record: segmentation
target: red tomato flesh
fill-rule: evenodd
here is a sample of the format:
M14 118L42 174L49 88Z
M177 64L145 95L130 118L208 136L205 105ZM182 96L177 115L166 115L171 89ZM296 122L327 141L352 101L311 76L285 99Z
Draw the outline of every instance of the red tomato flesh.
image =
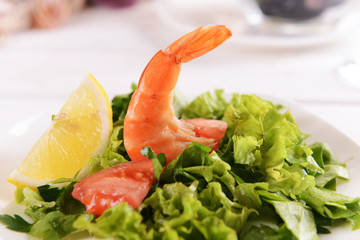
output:
M105 210L114 206L122 202L126 202L136 209L138 208L146 196L155 180L152 162L151 160L141 160L139 161L132 161L120 164L116 166L102 170L85 178L78 183L74 185L74 189L72 193L73 197L83 203L86 207L86 211L100 216Z
M138 208L148 193L152 185L155 181L152 162L151 160L139 160L120 164L116 166L100 171L85 178L78 183L74 185L74 189L72 193L73 197L83 203L86 207L87 212L100 216L105 210L114 206L122 202L126 202L136 209ZM216 145L211 149L216 151L220 141L224 137L227 126L227 123L219 120L213 120L198 118L194 119L184 120L194 126L194 131L197 137L214 138Z
M197 137L202 137L215 139L216 145L211 149L215 151L216 151L220 141L224 136L227 128L227 123L223 121L219 120L206 119L201 118L197 118L193 119L183 120L193 125L194 127L194 131Z

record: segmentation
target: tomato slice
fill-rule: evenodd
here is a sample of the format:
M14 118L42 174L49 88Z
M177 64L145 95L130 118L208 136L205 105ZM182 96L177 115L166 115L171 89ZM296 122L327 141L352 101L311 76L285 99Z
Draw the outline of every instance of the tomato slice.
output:
M216 144L213 148L212 150L216 151L220 141L224 136L227 128L227 123L223 121L219 120L207 119L200 118L197 118L193 119L183 120L193 125L194 127L194 133L195 131L197 137L202 137L215 139Z
M83 203L86 207L86 211L100 216L105 210L114 206L122 202L126 202L133 207L137 209L146 196L155 180L152 162L151 160L141 160L139 161L132 161L120 164L116 166L102 170L85 178L78 183L74 185L74 189L72 193L73 197Z
M86 207L87 212L95 214L99 216L107 209L112 207L122 202L126 202L136 209L138 208L148 193L152 185L156 181L154 175L152 161L150 160L139 160L120 164L116 166L100 171L85 178L78 183L74 185L74 189L72 193L73 197L83 203ZM216 146L211 150L216 150L220 141L224 136L227 127L227 123L219 120L211 120L199 118L194 119L184 120L194 126L194 131L197 137L203 137L215 139Z

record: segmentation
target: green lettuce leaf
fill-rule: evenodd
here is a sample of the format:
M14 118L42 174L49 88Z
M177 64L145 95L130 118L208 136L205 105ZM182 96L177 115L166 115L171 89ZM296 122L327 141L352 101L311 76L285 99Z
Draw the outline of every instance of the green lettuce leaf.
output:
M257 163L260 159L261 158L259 149L262 143L262 140L258 140L253 136L244 136L246 137L238 136L233 136L234 152L234 163L239 164L245 164L250 166L254 166L259 164Z
M272 192L280 192L286 196L296 200L298 195L309 187L315 186L315 181L313 176L311 175L305 175L302 170L298 165L294 165L290 167L289 167L285 170L281 171L282 173L282 179L279 181L273 181L269 182L269 190Z
M15 190L14 195L15 200L17 204L21 204L24 200L25 196L24 198L23 189L25 189L21 187L17 187Z
M41 219L37 221L31 229L29 233L32 236L40 238L44 240L59 240L71 233L75 231L75 229L73 226L73 222L77 219L78 215L66 215L58 211L52 211L47 214Z
M263 182L260 182L256 183L242 183L237 186L236 186L234 194L234 199L238 201L240 205L248 208L257 209L257 210L261 208L262 204L262 200L261 200L259 195L256 190L268 190L268 183Z
M112 101L113 123L114 121L114 123L119 120L122 121L125 117L128 107L130 101L133 93L136 89L138 87L134 84L130 87L132 88L132 92L128 94L120 95L114 97Z
M25 211L24 211L26 215L27 215L35 222L45 217L47 213L51 212L51 211L55 210L55 208L56 202L54 201L48 202L44 201L38 191L33 190L29 188L24 188L23 191L24 196L24 200L23 202L26 207Z
M89 232L94 236L98 238L108 238L132 240L153 239L149 237L151 233L146 232L146 226L142 222L142 217L139 213L126 203L121 203L107 210L98 218L94 219L94 215L88 214L83 215L76 219L73 225L75 229L80 231L85 230Z
M72 196L72 192L74 188L74 183L72 183L62 188L61 194L59 196L56 200L57 207L60 212L67 215L72 215L81 214L85 212L85 207L81 202L76 199L75 200Z
M42 185L37 188L39 193L43 200L47 202L56 201L59 197L63 190L56 187L50 187L50 185Z
M243 240L293 240L297 240L297 238L287 229L285 225L280 228L281 229L272 228L272 227L261 224L259 227L255 226L251 226L251 228L247 231L244 234L241 238Z
M20 232L28 233L31 229L33 225L32 223L29 223L26 221L20 216L15 214L13 217L9 215L5 214L6 215L0 215L0 222L4 224L5 224L8 229Z
M173 104L172 104L174 109L175 115L179 118L181 118L182 112L183 114L184 108L188 105L188 101L187 99L179 90L175 89L174 94L173 100Z
M298 196L307 203L312 208L323 216L332 219L345 219L351 221L354 225L353 226L355 229L358 223L357 216L359 215L360 211L359 199L346 196L327 189L321 189L314 187L309 187Z
M60 239L76 230L72 226L72 224L76 218L85 212L85 207L78 201L74 199L71 195L75 182L71 182L71 183L61 188L54 187L49 185L45 185L38 187L38 190L34 190L29 188L22 188L22 203L26 206L24 213L30 217L33 221L33 223L27 223L22 218L15 216L13 219L7 218L7 225L13 228L17 231L27 232L31 235L43 239ZM10 222L12 225L8 225Z
M237 234L234 229L239 228L239 232L245 223L247 218L251 211L242 210L236 203L232 203L224 194L221 190L221 186L217 183L211 184L199 194L197 190L198 183L194 183L188 187L180 183L173 183L171 184L166 184L161 188L157 188L153 194L145 200L142 206L140 207L142 212L151 212L151 216L147 223L154 221L150 226L155 231L154 235L159 239L162 237L171 235L176 239L236 239ZM230 206L234 208L238 208L240 212L231 212L229 208ZM218 208L216 212L210 209Z
M239 97L235 95L233 100L227 109L223 120L227 121L230 127L226 133L232 137L234 156L234 163L248 165L251 171L258 171L267 180L278 181L283 178L282 170L286 162L292 163L298 163L307 169L321 171L315 161L311 161L309 157L312 153L310 149L302 144L306 136L300 132L296 123L289 112L281 113L279 111L280 107L272 104L271 102L263 100L254 95L241 95L239 102ZM229 159L229 146L227 148L224 153L226 159ZM226 162L231 162L231 158Z
M324 168L324 174L316 176L315 180L316 182L316 186L321 187L326 187L328 183L337 178L340 178L344 180L349 180L350 177L349 176L348 169L347 171L346 167L339 165L325 165ZM336 188L331 188L328 190L336 190Z
M155 177L158 182L160 180L160 176L163 168L166 164L166 158L164 154L162 153L161 153L157 155L156 154L150 147L146 147L141 150L141 154L146 157L153 162L153 168Z
M215 212L217 217L223 220L225 224L235 230L239 234L248 220L249 216L253 214L257 214L257 211L254 209L250 209L246 207L242 207L241 204L231 200L227 197L223 191L220 183L216 182L210 182L205 189L200 192L198 198L206 208L210 210Z
M90 159L88 163L90 167L89 175L110 167L112 167L125 162L129 161L130 159L126 151L123 140L123 125L117 125L119 126L114 126L113 131L111 135L108 147L105 152L104 156L95 156Z
M314 240L318 239L315 221L312 211L301 203L292 201L271 201L270 203L273 205L276 211L283 220L286 226L293 234L298 240Z
M211 92L207 92L200 95L196 98L182 110L181 119L201 118L210 119L220 119L223 117L225 110L229 103L227 101L224 97L224 90L215 90L213 95Z
M316 175L316 186L324 188L331 190L336 190L336 179L339 178L345 180L349 180L349 174L346 168L346 165L340 162L335 155L330 149L328 145L323 143L315 143L309 146L313 152L312 156L318 164L324 171L324 173L320 175Z
M324 168L325 165L342 165L341 163L335 155L330 149L331 148L327 145L328 144L316 142L318 143L314 143L309 146L313 152L313 156L316 161L321 168Z
M188 149L184 150L178 157L171 162L164 168L162 173L160 177L160 181L164 183L169 183L173 182L180 181L184 183L190 183L197 179L192 175L185 171L185 168L197 166L201 167L205 165L210 165L208 155L211 149L209 147L196 143L193 144L188 146ZM211 178L208 174L212 174L210 173L206 174L206 178Z
M190 144L187 149L169 164L164 169L160 177L160 182L162 183L181 182L188 185L197 180L202 180L208 183L212 181L216 181L221 182L224 186L223 191L227 194L232 194L235 189L236 180L241 181L240 177L235 178L230 171L231 168L229 164L221 160L221 159L215 152L209 153L212 150L208 147L198 143Z
M235 231L227 226L223 221L216 217L211 216L213 217L207 217L202 220L203 221L198 221L192 220L192 224L194 225L194 231L192 232L195 232L190 235L190 239L217 239L232 240L237 238L237 235ZM201 235L202 238L198 238L197 235ZM196 229L200 234L196 234Z

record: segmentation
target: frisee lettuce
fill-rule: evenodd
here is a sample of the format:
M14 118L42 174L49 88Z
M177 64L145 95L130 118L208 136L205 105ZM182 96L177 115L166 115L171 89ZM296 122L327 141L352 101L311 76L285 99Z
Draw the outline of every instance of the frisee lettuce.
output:
M98 238L131 239L205 239L228 239L313 240L318 239L318 234L329 233L329 229L336 221L343 220L350 222L354 230L360 228L360 212L359 199L344 196L335 192L337 179L349 180L349 176L345 165L339 161L326 144L322 143L306 144L307 135L301 132L291 114L280 105L275 105L254 95L244 95L234 94L231 100L227 101L222 90L202 94L188 104L182 95L175 91L174 106L177 117L186 118L197 118L220 119L228 123L228 129L216 152L212 152L209 147L193 142L180 155L164 168L166 161L164 154L155 154L149 146L142 150L142 154L153 161L154 171L157 180L140 207L136 211L125 202L107 210L99 217L86 213L84 205L72 198L71 192L77 179L61 179L55 183L68 183L63 188L50 185L41 186L36 190L25 188L18 188L15 193L17 202L26 205L25 213L33 222L28 222L19 216L0 215L0 221L13 230L24 232L43 239L60 239L67 235L79 232L87 232ZM90 174L129 161L123 142L123 122L132 93L117 96L112 100L114 126L109 145L103 156L96 156L89 160Z

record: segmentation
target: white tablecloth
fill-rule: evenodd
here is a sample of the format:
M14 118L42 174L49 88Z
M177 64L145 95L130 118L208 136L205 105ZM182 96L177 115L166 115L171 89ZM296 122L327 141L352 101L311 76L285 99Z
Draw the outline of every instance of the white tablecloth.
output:
M159 14L158 1L144 1L132 7L120 9L90 8L75 16L68 22L59 28L44 30L30 30L11 36L0 44L0 103L1 117L0 132L2 137L6 137L12 126L19 121L44 112L56 113L86 73L91 72L101 83L111 99L114 95L129 92L131 83L136 83L143 69L154 53L185 33L182 29L173 24L173 19L165 20L163 14ZM259 44L243 43L241 34L235 35L227 42L207 55L188 63L184 64L177 87L182 92L188 95L192 95L216 88L222 88L229 92L259 92L293 100L332 124L359 143L360 143L360 90L348 85L339 77L338 67L346 61L360 56L360 32L357 26L334 41L325 41L315 44L305 44L301 47L291 47L269 46L269 40Z

